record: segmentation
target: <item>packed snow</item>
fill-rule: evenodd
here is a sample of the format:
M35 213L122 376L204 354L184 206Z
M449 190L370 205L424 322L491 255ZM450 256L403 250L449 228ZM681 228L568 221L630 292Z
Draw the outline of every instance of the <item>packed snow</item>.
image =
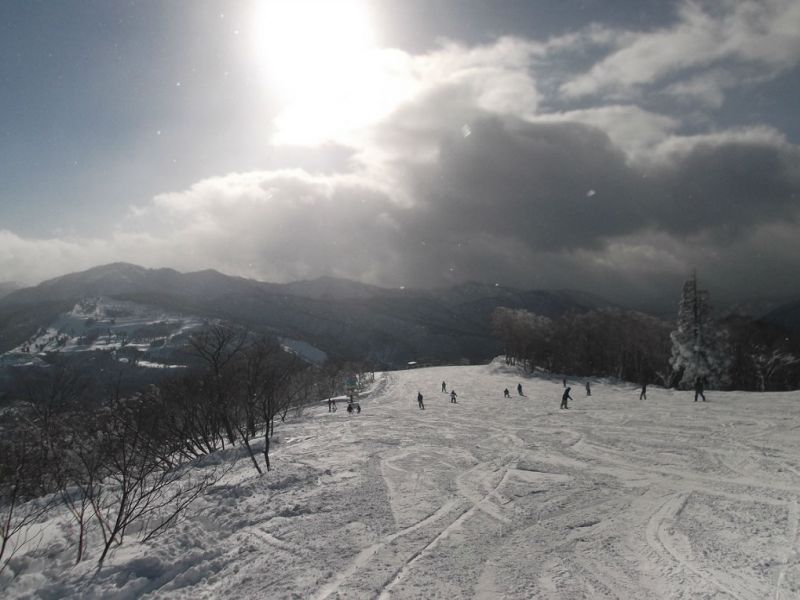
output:
M16 557L0 581L5 597L66 598L289 598L322 600L340 598L499 598L516 599L643 598L776 599L800 598L800 551L798 529L800 486L800 392L780 393L705 392L709 402L693 402L693 393L649 387L645 400L631 384L592 380L592 397L586 397L585 380L568 379L572 398L568 410L559 410L563 387L561 377L527 377L498 360L489 365L417 369L376 375L376 389L360 398L362 413L330 412L323 402L277 428L273 471L260 478L243 455L211 492L196 503L187 519L146 547L128 540L98 573L91 557L75 567L67 536L69 521L55 517L42 530L39 545ZM198 468L210 469L230 462L239 451L235 448L206 459ZM442 381L457 392L457 404L441 391ZM425 411L417 408L417 392L424 394Z

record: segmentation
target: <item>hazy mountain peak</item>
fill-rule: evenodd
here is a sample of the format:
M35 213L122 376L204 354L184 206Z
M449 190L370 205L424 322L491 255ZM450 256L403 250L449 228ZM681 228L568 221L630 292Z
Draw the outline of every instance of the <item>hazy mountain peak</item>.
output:
M392 292L390 290L350 280L325 275L311 280L305 280L284 284L283 289L289 294L318 299L342 300L351 299L363 299L386 296Z
M0 298L1 298L23 287L20 283L13 281L8 281L6 282L0 282Z
M34 301L76 299L80 297L110 295L143 291L162 288L166 282L180 276L178 272L171 269L150 269L124 262L118 262L97 266L83 271L71 273L45 281L35 286L17 290L8 294L3 301L10 302L30 302Z

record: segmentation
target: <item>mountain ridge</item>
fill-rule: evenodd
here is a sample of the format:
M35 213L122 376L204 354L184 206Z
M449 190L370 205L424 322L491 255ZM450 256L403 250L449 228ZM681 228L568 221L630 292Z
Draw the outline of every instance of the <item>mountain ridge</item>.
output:
M381 365L398 366L408 361L448 362L466 360L472 362L488 360L502 350L499 340L491 332L490 315L497 306L526 310L554 318L569 311L584 311L614 305L604 299L577 291L524 290L477 282L471 282L434 290L384 288L332 277L280 284L226 275L212 269L183 273L170 269L149 269L128 263L113 263L47 280L36 286L15 291L0 300L0 353L16 346L65 306L87 297L109 296L210 319L222 319L268 334L306 342L334 357L346 360L370 360Z

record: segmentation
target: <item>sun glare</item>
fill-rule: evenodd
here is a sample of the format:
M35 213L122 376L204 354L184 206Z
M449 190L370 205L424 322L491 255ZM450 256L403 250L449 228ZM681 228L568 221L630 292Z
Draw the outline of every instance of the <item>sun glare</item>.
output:
M282 112L275 122L278 127L277 142L313 144L324 140L344 128L355 127L375 117L396 101L398 89L397 77L386 75L383 55L376 45L374 32L365 3L358 0L274 0L257 4L254 34L255 52L269 93L282 104Z

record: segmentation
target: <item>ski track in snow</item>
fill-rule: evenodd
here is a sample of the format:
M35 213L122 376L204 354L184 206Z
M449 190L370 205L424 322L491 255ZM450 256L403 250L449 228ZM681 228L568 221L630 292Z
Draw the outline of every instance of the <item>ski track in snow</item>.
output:
M693 403L691 393L651 388L643 402L634 386L593 380L591 398L579 393L584 381L571 381L575 398L568 411L557 409L563 389L560 378L529 378L497 361L485 366L428 368L383 374L362 401L362 414L328 413L324 404L276 428L272 472L258 478L244 455L216 489L198 502L187 519L149 547L127 544L95 575L90 559L74 568L64 527L54 522L48 543L14 560L15 577L0 580L8 598L259 598L331 600L356 599L575 599L704 598L745 600L800 599L800 435L800 394L708 393L709 403ZM440 391L442 379L459 394L455 405ZM526 395L503 399L502 388L514 389L521 381ZM417 409L417 390L424 393L426 410Z
M753 592L736 585L729 581L727 585L708 572L693 566L691 558L684 555L673 542L669 530L672 524L677 520L678 516L684 508L688 499L688 494L674 494L669 497L653 515L648 523L647 530L647 541L653 549L673 559L678 566L731 597L737 600L757 597Z
M488 508L491 504L489 500L505 482L510 474L506 468L498 483L491 488L484 496L478 499L438 533L431 541L417 551L404 563L384 586L378 598L384 600L391 597L391 592L402 580L407 572L413 568L414 564L418 561L427 553L433 550L438 544L472 515L476 510L482 510L493 517L508 524L509 520ZM496 475L496 471L486 474L486 478ZM482 483L487 482L484 478Z
M780 600L785 597L789 599L789 595L783 596L782 591L783 581L785 577L787 566L797 566L800 561L800 533L799 529L800 509L796 499L791 502L788 513L788 528L787 535L789 542L789 547L787 551L787 555L780 569L778 577L774 596L775 600Z

